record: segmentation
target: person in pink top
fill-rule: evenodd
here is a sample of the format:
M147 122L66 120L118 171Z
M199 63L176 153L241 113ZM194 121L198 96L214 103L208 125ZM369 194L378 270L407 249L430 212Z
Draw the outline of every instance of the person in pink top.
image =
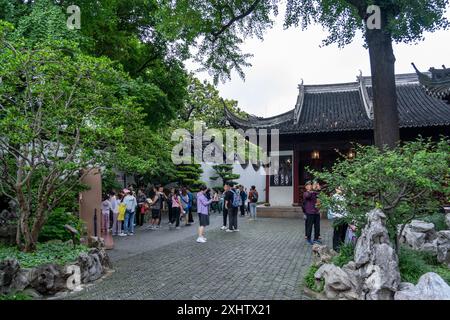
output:
M172 203L172 216L175 221L175 225L177 230L181 228L179 226L180 222L180 217L181 213L184 213L182 202L178 189L175 189L174 192L171 197Z
M206 186L202 186L201 188L200 186L200 192L198 192L197 197L197 210L199 218L199 222L198 235L197 242L200 243L205 243L207 239L204 237L204 233L205 227L209 225L209 206L212 202L214 200L208 200L205 194L206 189L208 188Z

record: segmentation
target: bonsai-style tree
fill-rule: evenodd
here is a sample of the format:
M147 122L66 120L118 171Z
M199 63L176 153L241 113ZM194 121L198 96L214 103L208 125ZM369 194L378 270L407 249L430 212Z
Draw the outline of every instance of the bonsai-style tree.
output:
M355 221L360 228L366 224L366 213L376 207L380 208L387 215L387 224L390 234L395 241L397 250L400 237L405 225L414 219L435 213L442 204L442 195L448 201L450 194L450 143L448 139L443 139L436 143L420 139L413 142L408 142L403 145L391 150L383 152L373 146L360 146L356 148L356 157L352 159L343 158L336 163L330 171L319 172L311 171L315 177L326 182L328 186L327 191L320 194L321 208L325 210L329 208L337 210L343 206L342 202L332 197L336 187L342 187L344 194L348 221Z
M407 1L397 0L288 0L284 2L269 0L243 0L216 2L207 5L201 0L179 0L174 2L168 1L160 10L162 24L159 29L166 34L167 38L184 42L186 46L195 46L198 50L194 51L194 58L202 64L205 69L213 73L215 81L229 79L233 70L237 71L240 76L244 77L243 67L251 66L247 59L252 56L241 51L239 46L246 37L253 36L263 39L264 31L273 26L273 16L277 14L280 6L286 3L286 12L284 20L284 27L298 27L305 29L316 22L329 31L329 37L323 41L324 45L336 43L341 47L350 43L359 30L363 32L369 52L372 77L374 101L374 122L375 144L379 147L393 147L400 141L394 68L395 62L392 42L414 43L421 40L425 31L429 32L448 27L445 11L449 1L445 0ZM380 9L378 18L376 10L368 10L370 5L377 5ZM380 23L380 29L374 28L373 21Z
M190 188L194 192L199 191L200 187L204 182L199 179L203 171L200 164L193 163L191 164L181 164L177 166L176 171L176 176L178 181L181 186L186 186Z
M223 182L224 184L228 183L232 185L236 184L235 179L239 179L240 175L238 174L233 173L233 165L231 164L220 164L218 165L214 165L212 166L216 173L216 176L210 177L210 179L215 181L220 178Z

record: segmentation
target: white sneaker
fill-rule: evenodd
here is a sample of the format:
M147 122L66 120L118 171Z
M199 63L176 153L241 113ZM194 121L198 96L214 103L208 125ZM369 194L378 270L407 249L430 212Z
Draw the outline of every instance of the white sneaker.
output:
M233 230L227 229L224 231L229 232L235 232Z
M123 237L128 235L124 233L120 233L119 236Z
M235 232L239 232L241 230L237 229L232 230Z
M134 233L130 233L127 235L132 236L134 235Z
M207 238L203 236L202 237L206 242L207 240Z
M227 227L225 226L223 226L219 229L222 230L227 230Z
M206 241L206 239L200 237L198 238L197 238L196 242L201 243L205 243Z

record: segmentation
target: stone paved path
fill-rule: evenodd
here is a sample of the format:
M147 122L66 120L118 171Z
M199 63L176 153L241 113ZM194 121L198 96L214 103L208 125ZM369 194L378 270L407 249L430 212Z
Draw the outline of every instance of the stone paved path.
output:
M115 249L109 252L115 272L69 298L76 299L250 299L306 299L300 287L304 274L311 262L311 248L304 241L304 219L276 219L262 218L257 221L247 221L247 218L239 218L240 232L226 233L218 229L221 224L221 216L215 214L211 219L211 225L207 231L208 243L200 244L195 242L197 225L169 231L167 225L160 231L147 231L139 230L134 237L116 238ZM322 236L328 245L332 234L327 221L322 220Z

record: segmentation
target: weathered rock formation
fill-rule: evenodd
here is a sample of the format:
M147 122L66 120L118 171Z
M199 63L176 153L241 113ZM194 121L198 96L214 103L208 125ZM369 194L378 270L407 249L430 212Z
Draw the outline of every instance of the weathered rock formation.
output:
M417 220L413 220L411 223L406 225L399 242L403 243L416 250L430 252L436 255L439 262L446 264L450 267L450 230L445 230L437 232L435 231L435 227L433 223L429 223Z
M450 287L440 276L432 272L430 272L423 275L419 280L416 286L410 283L401 283L399 290L395 294L395 300L450 300Z
M0 293L6 294L20 291L33 292L34 297L54 295L61 291L72 290L69 286L67 279L74 273L66 266L62 266L54 264L48 264L29 269L21 269L17 260L11 259L0 261ZM105 250L100 248L91 248L89 252L80 254L76 262L72 264L80 268L80 279L82 283L86 283L94 281L100 278L111 266L109 258Z
M322 264L330 263L333 257L337 255L337 252L329 248L325 245L314 244L312 247L313 259L313 261L314 265L319 266L324 265Z
M327 298L334 299L388 300L392 300L400 284L400 275L398 267L398 258L394 250L391 246L387 230L385 224L386 217L381 210L375 209L368 213L368 222L356 244L354 260L341 268L330 264L325 264L321 266L314 276L319 282L322 278L325 282L324 292Z

